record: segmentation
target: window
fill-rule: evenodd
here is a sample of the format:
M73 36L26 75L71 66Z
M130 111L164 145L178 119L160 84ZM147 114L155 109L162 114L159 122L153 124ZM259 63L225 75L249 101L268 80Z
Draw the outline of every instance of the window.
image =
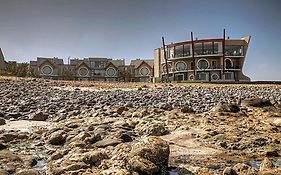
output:
M91 67L96 68L103 68L104 66L104 62L102 61L93 61L95 62L91 62Z
M179 45L175 46L175 58L179 57L183 57L183 45Z
M104 76L105 72L104 70L94 70L94 75L97 75Z
M241 61L237 60L235 62L235 69L240 69L240 62Z
M195 66L193 60L191 63L191 69L193 70Z
M208 77L207 73L200 73L198 74L199 76L199 80L207 80L208 78Z
M213 75L212 73L211 79L214 80L219 80L219 75L215 73Z
M106 74L111 77L115 76L116 74L116 70L113 68L111 67L106 70Z
M187 66L185 62L181 61L179 62L177 62L176 65L176 70L178 71L182 71L187 69Z
M204 55L208 55L213 54L213 42L205 42L203 46L204 46L203 49L204 49L203 53Z
M53 68L51 66L47 65L46 64L43 68L42 66L41 72L45 75L51 75L53 72Z
M225 75L225 80L233 80L234 79L233 72L226 72Z
M195 43L194 46L194 55L202 55L203 53L203 44L201 43Z
M225 48L225 55L230 56L243 56L243 46L239 45L226 45Z
M207 60L203 59L199 60L197 63L198 69L207 69L209 66L209 64Z
M212 61L212 66L211 64L212 69L216 69L217 67L217 62L216 61Z
M174 58L174 47L168 47L167 50L167 58Z
M194 75L190 75L189 78L189 80L194 80Z
M140 70L140 74L143 76L147 76L149 73L149 69L146 67L142 67Z
M225 68L227 69L231 69L232 67L232 61L230 59L226 59L225 62Z
M219 42L214 42L214 46L212 47L214 47L213 52L214 54L218 54L218 49L219 51L218 47L219 49Z
M165 63L162 67L162 70L165 74L166 72L166 67ZM171 70L171 66L172 65L168 64L168 69L169 73Z
M81 67L80 69L79 67L78 74L81 76L87 76L89 74L89 70L85 67Z
M190 44L186 44L188 45L184 45L183 56L185 57L190 56Z

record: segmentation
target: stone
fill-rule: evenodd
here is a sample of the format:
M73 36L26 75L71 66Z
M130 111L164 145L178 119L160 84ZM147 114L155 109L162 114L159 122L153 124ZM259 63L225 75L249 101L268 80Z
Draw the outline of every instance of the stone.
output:
M270 100L266 99L257 98L253 98L251 99L243 100L241 105L244 106L257 107L261 108L263 107L272 106L272 102L271 104Z
M83 161L87 164L94 165L100 162L104 159L106 159L109 157L106 154L100 151L90 151L92 152L85 153L84 158L83 156Z
M38 112L37 112L29 117L30 120L39 121L46 121L48 119L48 115L40 111Z
M277 149L272 149L274 150L267 150L266 152L266 156L269 157L279 157L279 154Z
M251 168L250 166L243 163L240 163L236 164L233 168L233 169L238 175L243 174L247 174L248 172Z
M139 173L140 174L151 174L158 173L159 171L159 167L155 165L155 164L150 161L139 156L135 156L131 158L128 162L128 164L129 164L132 171L135 171Z
M139 135L156 136L161 136L167 134L168 134L168 132L165 127L163 123L161 122L148 122L146 123L140 123L136 126L136 130Z
M119 139L112 139L108 138L110 139L105 139L98 141L94 144L94 146L102 148L104 148L108 146L115 146L123 142Z
M263 160L261 166L260 167L260 171L265 171L269 169L273 169L274 167L274 165L272 161L267 158L263 158L265 159Z
M236 113L240 111L240 107L239 106L235 104L220 103L219 102L216 106L211 109L211 112L227 112Z
M188 106L184 106L180 109L182 113L194 113L194 110Z
M3 125L7 124L6 123L5 119L1 118L0 119L0 126Z
M121 107L119 107L116 112L120 115L121 115L123 111L127 111L129 109L123 106Z
M53 133L52 133L49 138L48 142L53 145L63 145L65 143L66 139L65 133L62 131L57 131Z
M272 123L274 125L278 127L281 127L281 118L279 118L275 119Z
M25 170L21 170L17 173L15 174L18 175L40 175L39 171L32 169L23 169Z
M0 142L0 150L6 149L7 147L7 145L3 143Z
M144 138L137 143L132 146L132 149L130 155L129 164L132 170L136 171L141 174L141 173L146 174L151 174L151 172L158 173L156 174L163 175L167 173L167 172L169 156L170 151L169 150L169 144L165 141L158 137L153 136L149 136Z
M239 175L230 167L226 167L223 172L223 175Z

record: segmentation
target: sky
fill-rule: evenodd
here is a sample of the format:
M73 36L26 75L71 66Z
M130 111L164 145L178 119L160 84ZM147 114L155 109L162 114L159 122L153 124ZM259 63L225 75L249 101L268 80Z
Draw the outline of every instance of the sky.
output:
M39 57L56 57L63 58L66 62L68 57L75 58L96 57L109 57L115 59L125 59L128 64L130 59L142 58L146 59L153 58L153 52L155 48L161 47L161 37L164 36L167 43L189 40L191 30L198 39L209 38L218 38L222 37L223 28L227 29L225 34L231 38L240 38L251 34L251 41L246 58L243 72L253 80L281 80L281 1L277 0L156 0L0 0L0 46L7 61L14 60L20 62L28 62Z

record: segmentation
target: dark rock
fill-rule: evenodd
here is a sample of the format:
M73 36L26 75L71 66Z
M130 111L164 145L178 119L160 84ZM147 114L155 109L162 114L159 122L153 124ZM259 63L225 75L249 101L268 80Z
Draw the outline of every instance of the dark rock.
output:
M242 101L242 105L246 106L255 107L260 107L260 108L269 106L273 106L271 102L269 102L271 101L267 99L253 98L254 99L250 99Z
M6 149L7 147L7 145L0 142L0 150Z
M223 175L238 175L232 168L228 167L226 167L223 172Z
M3 125L7 124L6 123L5 119L1 118L0 119L0 126Z
M53 145L61 145L65 143L66 139L65 133L62 131L57 131L53 133L52 133L49 138L48 142Z
M31 115L29 119L31 120L38 121L46 121L48 119L48 115L40 111L41 112L36 112L35 114Z
M194 113L194 110L188 106L184 106L181 108L181 112L186 113Z
M173 109L172 105L171 105L167 103L163 103L161 104L160 104L159 108L164 110L171 111Z
M270 150L266 151L266 156L269 157L279 157L279 155L278 150L274 149L275 150Z
M116 112L120 115L121 115L123 111L127 111L129 109L127 108L123 106L124 107L119 107Z

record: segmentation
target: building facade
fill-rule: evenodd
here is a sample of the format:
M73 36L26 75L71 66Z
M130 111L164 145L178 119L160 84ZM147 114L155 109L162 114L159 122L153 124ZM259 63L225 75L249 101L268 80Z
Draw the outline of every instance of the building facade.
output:
M209 39L189 41L173 43L165 46L168 69L169 80L178 82L185 81L216 82L223 81L228 81L232 82L239 81L250 81L250 78L244 75L242 71L248 47L250 40L250 36L239 39L224 39L220 38L216 39ZM167 76L166 62L164 56L164 50L163 47L154 50L154 82L162 82Z
M2 51L0 47L0 70L5 70L7 65L7 62L6 62Z
M104 81L127 81L148 82L152 80L153 76L153 60L142 60L138 59L136 60L132 60L130 65L125 65L125 59L119 59L115 60L108 58L95 58L73 59L69 59L69 64L64 64L62 59L54 58L44 58L38 57L36 61L30 61L30 67L32 74L41 77L51 79L70 79L81 80Z

